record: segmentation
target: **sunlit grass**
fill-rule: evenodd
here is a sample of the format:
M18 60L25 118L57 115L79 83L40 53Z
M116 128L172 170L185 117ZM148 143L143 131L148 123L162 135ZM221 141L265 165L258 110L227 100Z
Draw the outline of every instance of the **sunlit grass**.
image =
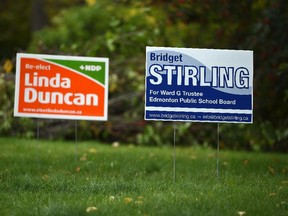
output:
M288 215L288 162L287 155L281 154L272 154L220 151L219 179L216 175L216 163L215 150L211 149L191 148L176 148L176 178L174 183L173 174L173 148L167 147L147 147L102 145L96 142L80 142L76 145L72 142L60 142L28 140L23 140L11 138L0 138L0 215L281 215Z

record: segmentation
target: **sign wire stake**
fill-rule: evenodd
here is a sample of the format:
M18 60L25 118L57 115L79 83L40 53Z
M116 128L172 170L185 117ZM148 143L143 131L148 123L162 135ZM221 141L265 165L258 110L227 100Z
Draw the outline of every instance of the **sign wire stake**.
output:
M216 170L217 180L219 177L219 160L220 144L220 125L218 122L217 127L217 148L216 159L217 157L216 166Z
M173 123L173 130L174 140L173 144L174 142L173 146L174 148L173 157L173 180L175 184L176 180L176 124L174 120Z
M37 132L36 130L37 136L36 134L37 138L37 144L39 144L39 135L40 129L39 122L39 118L37 118Z
M77 165L78 159L78 122L79 121L75 120L75 159Z
M40 140L39 142L40 136L40 124L39 120L40 122L39 118L36 118L36 143L37 147L36 150L37 148L36 153L37 151L36 155L38 166L40 166Z

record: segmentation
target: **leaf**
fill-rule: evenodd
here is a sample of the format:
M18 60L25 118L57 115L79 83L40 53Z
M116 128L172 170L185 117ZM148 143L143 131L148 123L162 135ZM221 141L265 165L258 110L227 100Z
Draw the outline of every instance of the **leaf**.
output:
M76 172L78 172L79 173L81 168L78 166L75 168Z
M133 201L133 199L129 197L126 197L124 200L125 204L127 204Z
M93 154L97 153L97 150L95 148L91 148L90 150L89 148L89 153L93 153Z
M6 73L10 73L12 71L13 65L11 61L12 60L6 59L8 60L5 60L3 67Z
M243 216L247 214L246 213L245 211L239 211L237 212L239 216Z
M80 161L86 161L87 160L87 156L85 152L81 158L80 156Z
M250 165L248 164L250 163L249 160L244 160L243 163L244 166Z
M47 181L49 178L49 176L45 174L45 176L44 174L41 178L45 181Z
M272 192L274 193L270 193L269 196L272 197L276 196L276 193Z
M91 7L92 6L96 3L96 0L85 0L86 4Z
M269 169L270 174L274 176L275 174L275 173L274 169L270 166L268 166L268 171Z
M139 200L135 201L135 204L138 205L142 205L143 203L143 201Z
M136 205L142 205L143 203L144 196L143 198L143 196L139 196L135 202Z
M112 147L116 147L115 148L120 146L120 143L117 141L116 141L112 143Z
M87 207L86 210L87 213L99 210L96 208L98 207L93 206L89 206L91 207Z

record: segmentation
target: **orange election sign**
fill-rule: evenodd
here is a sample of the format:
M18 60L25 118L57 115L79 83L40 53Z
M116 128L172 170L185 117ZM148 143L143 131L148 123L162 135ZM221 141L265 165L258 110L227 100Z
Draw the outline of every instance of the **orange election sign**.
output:
M17 53L16 75L15 88L15 95L14 116L59 119L107 120L108 98L108 68L109 58L103 58L67 56L25 54Z

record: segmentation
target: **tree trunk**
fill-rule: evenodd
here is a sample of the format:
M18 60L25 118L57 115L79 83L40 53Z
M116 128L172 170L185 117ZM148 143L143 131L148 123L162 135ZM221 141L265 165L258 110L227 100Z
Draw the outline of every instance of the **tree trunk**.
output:
M32 9L31 20L32 30L33 32L37 31L41 29L46 25L47 25L48 21L47 16L45 12L45 6L44 1L46 0L34 0L32 5Z

